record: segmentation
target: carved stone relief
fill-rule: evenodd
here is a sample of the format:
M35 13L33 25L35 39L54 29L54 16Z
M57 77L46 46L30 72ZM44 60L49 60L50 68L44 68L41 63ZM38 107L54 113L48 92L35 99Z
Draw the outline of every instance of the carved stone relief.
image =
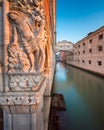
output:
M30 96L32 97L24 96L16 96L18 97L14 96L16 97L1 97L0 104L3 105L32 105L39 104L40 100L39 96Z
M25 75L13 75L9 76L9 81L10 89L13 91L25 91L23 90L27 91L25 90L32 91L30 90L34 91L38 90L39 86L40 87L44 80L45 79L43 75L42 74L40 75L27 75L23 74Z
M21 114L26 113L35 113L37 109L40 102L40 97L37 95L33 96L29 96L31 97L25 96L16 96L12 97L14 96L8 97L1 97L0 104L3 106L1 107L7 111L5 112L12 113L20 114L23 113Z
M11 25L11 40L8 47L9 59L9 72L32 72L39 73L44 71L45 62L46 58L45 47L47 43L47 33L45 28L46 20L44 12L43 0L20 0L16 1L14 0L10 0L10 11L8 15L9 20Z
M8 13L8 17L10 24L10 42L8 46L8 65L9 85L12 91L25 89L30 90L30 88L33 88L34 91L37 86L39 87L39 86L44 79L43 73L45 72L45 69L48 69L47 61L47 55L46 50L48 43L48 37L46 29L46 19L44 11L44 4L43 0L8 0L10 4L10 12ZM18 75L22 73L22 74L27 73L33 73L38 75L39 76Z

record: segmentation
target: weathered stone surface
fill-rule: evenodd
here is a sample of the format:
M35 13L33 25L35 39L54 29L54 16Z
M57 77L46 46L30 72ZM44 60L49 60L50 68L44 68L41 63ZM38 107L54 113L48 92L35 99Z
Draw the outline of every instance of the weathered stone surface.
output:
M44 130L47 130L48 129L49 119L50 115L49 117L50 113L51 101L51 97L47 97L49 96L45 97L44 98Z
M54 71L55 65L55 55L53 51L53 46L55 38L54 32L55 28L55 23L53 24L54 19L53 12L53 4L54 1L48 0L3 0L3 8L4 6L3 15L3 29L4 34L3 45L0 50L3 50L3 80L2 91L0 88L0 104L4 110L4 130L12 130L10 129L16 130L20 129L21 130L25 129L25 130L29 129L34 130L43 130L44 126L44 120L43 116L44 108L43 102L47 103L43 99L43 95L50 95L53 78ZM22 118L23 122L20 122ZM47 123L48 126L48 122Z
M25 91L23 90L27 91L31 91L31 90L35 91L39 89L40 86L41 88L41 85L44 81L45 78L43 74L39 75L33 74L22 74L20 75L16 74L18 75L13 75L9 76L9 85L12 91Z
M2 106L2 107L7 113L12 114L30 114L28 113L33 114L31 113L36 113L36 112L38 108L38 106L39 104L35 105L17 105L13 106L15 105L7 106L9 105L5 106Z
M12 1L10 1L10 13L9 11L8 16L11 26L11 37L10 42L8 46L9 64L9 72L37 72L39 73L44 71L46 58L47 55L45 51L46 47L48 43L48 37L46 29L46 19L44 9L44 3L43 1L23 0L19 0L14 2Z
M0 6L0 92L4 91L3 90L3 76L2 71L3 67L2 69L3 65L3 59L2 61L3 57L3 47L2 49L3 45L2 47L3 43L2 42L3 38L2 40L3 35L2 37L3 34L2 29L3 31L2 23L3 25L2 18L2 6Z
M2 50L3 50L2 47L3 44L2 41L3 40L2 37L3 32L1 31L3 30L2 25L3 25L2 18L2 7L0 5L0 74L2 70L1 66L2 68L2 62L3 64L2 59L2 55L3 57Z
M46 86L46 82L44 82L43 86L36 92L31 92L33 91L27 92L14 92L4 93L0 94L0 101L1 107L7 111L7 112L12 113L33 113L37 111L38 106L43 98L42 99L44 91L44 90Z
M3 17L4 23L4 41L2 48L0 45L0 53L2 49L3 51L3 47L4 45L4 64L3 62L4 70L4 85L6 91L12 90L13 91L20 91L24 90L24 89L28 91L32 90L34 91L38 89L42 83L45 77L45 73L43 72L47 71L49 74L49 69L51 62L49 61L50 55L49 53L48 55L48 50L51 46L51 44L49 40L50 39L48 35L49 35L47 30L48 30L46 13L44 4L44 0L39 1L27 0L22 0L17 1L9 0L4 0L3 3L4 7L6 6L6 8L4 8ZM26 76L29 72L30 76ZM1 16L2 18L2 14L1 12ZM8 71L8 76L7 74ZM23 74L22 76L20 75Z
M16 130L38 130L36 126L37 126L36 123L36 113L30 114L32 115L28 114L9 114L5 112L4 113L5 118L6 116L4 124L4 130L13 130L11 129Z
M37 96L32 97L31 95L31 97L25 96L27 97L21 96L22 97L19 96L15 97L17 96L13 97L12 96L10 97L1 97L0 104L3 105L34 105L39 103L40 102L40 98Z
M0 6L0 45L2 45L2 39L3 31L2 33L3 26L2 28L3 23L2 19L3 21L2 16L2 6Z
M61 94L53 94L52 101L52 109L56 109L58 111L65 111L66 109L64 98L65 97Z

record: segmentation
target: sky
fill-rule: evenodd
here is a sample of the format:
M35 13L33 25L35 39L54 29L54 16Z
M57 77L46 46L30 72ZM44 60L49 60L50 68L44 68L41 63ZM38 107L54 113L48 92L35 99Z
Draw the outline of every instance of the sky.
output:
M75 43L85 37L86 37L89 32L92 32L96 30L102 26L104 26L104 0L56 0L57 2L57 12L56 17L57 21L56 25L57 33L57 42L59 41L66 40L70 41L74 43Z

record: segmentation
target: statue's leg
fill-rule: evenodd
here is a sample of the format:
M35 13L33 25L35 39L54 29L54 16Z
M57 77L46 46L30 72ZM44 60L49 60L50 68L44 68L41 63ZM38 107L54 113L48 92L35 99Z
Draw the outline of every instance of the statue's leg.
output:
M32 65L32 60L30 51L27 51L30 49L27 49L26 42L24 46L23 44L23 49L26 55L27 55L27 59L29 60L30 66L28 70L30 72L32 69L33 63Z
M39 48L37 48L37 50L35 52L35 68L38 73L39 69Z
M45 59L45 50L43 46L41 47L40 48L40 53L41 51L40 55L41 53L41 58L40 62L39 67L40 72L43 72L44 71Z
M27 56L28 58L30 63L30 67L28 71L30 72L32 68L32 61L30 56L27 52Z
M34 54L32 52L30 55L30 62L31 66L30 71L34 72L35 70L35 66L34 61L35 63L34 59L35 61L34 56Z

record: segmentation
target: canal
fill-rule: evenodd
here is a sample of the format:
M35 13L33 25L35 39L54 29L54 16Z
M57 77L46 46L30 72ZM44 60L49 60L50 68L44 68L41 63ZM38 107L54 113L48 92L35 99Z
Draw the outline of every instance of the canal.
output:
M60 130L104 130L104 79L95 75L92 74L76 68L69 66L69 65L58 62L56 65L56 72L54 82L53 93L59 93L63 94L66 106L66 111L60 112L58 113L60 118L59 122L60 126Z

